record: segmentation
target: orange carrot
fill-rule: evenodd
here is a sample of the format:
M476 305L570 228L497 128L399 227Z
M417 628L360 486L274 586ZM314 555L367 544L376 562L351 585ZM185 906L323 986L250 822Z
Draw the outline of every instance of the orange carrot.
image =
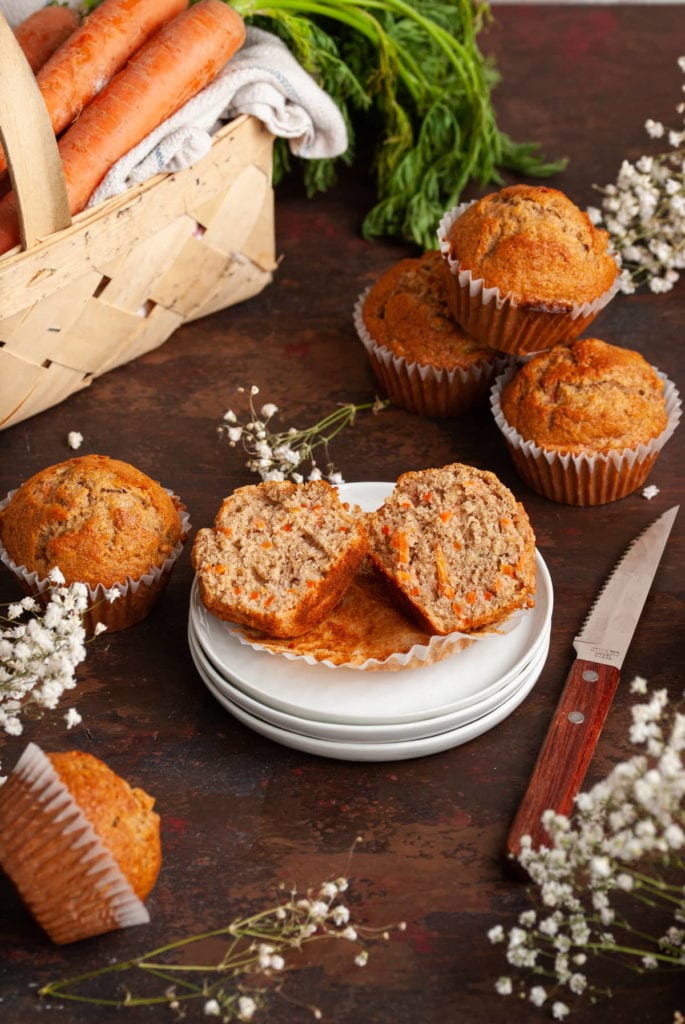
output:
M60 6L46 6L37 10L14 28L15 35L34 73L42 67L53 53L79 26L80 18L76 10Z
M438 590L441 595L449 599L453 598L455 594L455 589L450 585L449 573L445 556L443 550L438 546L434 549Z
M56 136L78 116L82 110L145 41L165 23L187 7L189 0L104 0L83 23L52 55L39 71L36 80L46 105ZM0 171L7 166L4 154L0 153Z
M242 17L221 0L201 0L178 15L158 31L153 37L91 102L60 140L58 146L62 162L71 213L75 214L85 207L91 194L114 163L211 81L244 41L245 29ZM0 201L0 254L19 243L19 234L15 193L11 192Z
M409 564L409 540L406 531L397 529L391 539L392 546L396 548L398 553L398 560L399 564Z

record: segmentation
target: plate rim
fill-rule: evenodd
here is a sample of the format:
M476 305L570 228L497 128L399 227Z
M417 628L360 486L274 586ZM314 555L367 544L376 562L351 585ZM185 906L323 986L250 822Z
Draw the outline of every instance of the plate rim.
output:
M366 743L354 743L319 739L279 728L241 709L204 680L209 693L239 722L273 742L312 755L347 761L366 761L383 762L412 759L437 754L472 741L500 724L524 702L537 683L540 673L525 682L509 699L489 713L465 725L433 736L396 742Z
M508 699L525 681L531 672L543 669L549 653L550 635L548 631L546 641L532 656L518 675L512 678L509 683L482 700L474 703L472 709L475 713L470 717L458 720L457 715L469 712L468 708L442 715L400 723L381 721L370 723L343 723L292 715L258 701L246 694L215 669L200 647L190 622L188 628L188 642L194 664L202 680L223 692L228 699L242 707L245 711L290 731L294 731L318 738L348 740L362 743L373 742L390 742L394 740L413 739L445 732L473 721L492 710ZM308 732L307 726L312 729L324 731ZM362 736L365 731L375 736ZM416 735L411 734L412 730L418 730ZM334 736L336 731L340 732L339 737ZM353 736L355 729L360 735ZM489 705L483 710L483 704Z

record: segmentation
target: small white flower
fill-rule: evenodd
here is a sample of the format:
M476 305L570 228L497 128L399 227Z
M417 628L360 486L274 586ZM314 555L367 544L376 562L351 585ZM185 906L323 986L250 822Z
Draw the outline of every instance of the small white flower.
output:
M498 943L504 941L505 933L502 925L498 924L489 929L487 936L492 944Z
M121 590L114 586L110 588L104 590L104 597L107 602L111 604L120 599L121 595Z
M220 1005L216 999L211 999L204 1003L203 1011L205 1016L214 1017L219 1017L221 1014L221 1009Z
M74 707L68 709L64 717L68 730L82 722L82 716Z
M260 944L257 952L258 956L258 962L259 966L263 971L269 968L271 964L271 957L274 951L273 945L265 944Z
M346 925L348 923L350 916L349 908L344 905L336 905L330 912L330 916L336 926Z
M80 448L82 444L84 439L82 434L77 431L70 431L67 436L67 442L68 446L72 449L76 449Z
M325 920L328 914L329 910L328 904L321 900L315 900L311 902L309 910L311 917L316 921L321 921Z
M278 412L278 408L274 403L269 403L264 405L260 411L260 416L265 420L269 419Z
M257 1004L252 997L241 995L238 1000L238 1016L241 1021L248 1022L252 1020L257 1009Z
M560 1001L555 1001L552 1006L552 1017L556 1020L564 1020L569 1014L569 1009L567 1005Z
M354 961L357 966L362 967L368 963L369 955L367 950L362 950L355 956Z
M571 992L577 995L583 994L587 987L587 979L585 975L575 972L568 980L568 986Z
M536 1006L539 1007L543 1005L547 998L547 994L545 990L542 986L535 986L530 990L529 997L530 1001Z
M503 995L507 995L511 994L513 990L513 986L511 978L506 976L501 976L495 983L495 988L498 994Z
M682 848L685 842L685 834L680 825L676 822L672 822L666 829L664 833L664 839L669 849L674 850L678 850Z
M642 490L642 496L647 499L650 500L659 494L659 488L655 485L649 485Z

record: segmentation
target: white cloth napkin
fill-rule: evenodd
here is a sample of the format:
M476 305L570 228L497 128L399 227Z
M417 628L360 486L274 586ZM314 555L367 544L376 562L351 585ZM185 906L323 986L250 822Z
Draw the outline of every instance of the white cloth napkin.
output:
M272 34L248 25L245 43L212 82L114 165L90 198L89 207L116 195L162 171L177 171L192 165L210 150L213 133L223 124L242 114L253 114L276 136L288 139L291 152L298 157L316 159L340 156L348 147L347 131L341 112L331 98L300 65L283 42ZM46 0L0 0L0 9L11 25L15 25L43 4ZM78 0L70 0L70 6L78 6Z
M291 152L296 156L311 159L338 156L346 150L348 143L346 127L341 112L330 97L299 64L282 41L273 34L248 26L245 44L209 85L117 162L92 195L88 205L94 205L131 187L162 171L177 171L192 165L209 151L212 134L224 123L242 114L253 114L276 136L288 139Z

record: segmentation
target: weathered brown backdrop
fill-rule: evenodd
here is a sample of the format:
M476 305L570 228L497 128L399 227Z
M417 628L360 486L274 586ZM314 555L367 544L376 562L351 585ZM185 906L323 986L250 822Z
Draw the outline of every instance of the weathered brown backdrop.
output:
M460 460L493 470L524 500L553 579L556 600L550 658L532 695L503 724L473 742L425 759L379 764L347 763L308 756L271 743L235 722L210 696L193 668L185 637L191 570L186 549L161 605L144 624L92 644L74 701L84 716L83 725L67 735L58 713L27 724L23 738L0 740L3 767L9 769L29 739L49 750L79 745L154 795L163 821L164 866L149 903L152 924L60 949L48 943L6 880L0 879L0 1013L7 1024L23 1024L46 1013L35 988L52 979L137 954L167 939L221 925L246 909L267 906L279 882L306 887L347 869L347 852L357 834L365 837L350 866L354 915L374 925L404 919L408 929L374 954L364 971L353 966L347 945L306 951L286 990L339 1024L488 1023L500 1017L523 1021L544 1019L544 1012L494 994L493 983L506 969L501 947L491 947L485 933L497 921L509 926L527 905L524 887L507 879L500 856L509 823L521 797L571 659L570 643L605 576L628 542L653 518L682 499L685 476L681 427L651 475L660 492L650 503L638 493L612 505L584 510L553 504L527 490L513 472L487 409L460 420L421 420L399 409L360 419L334 443L334 458L348 480L393 480L401 471ZM284 424L313 422L339 401L364 401L374 394L374 381L352 325L351 309L360 290L411 246L361 240L359 224L372 199L363 169L356 167L332 193L307 201L294 181L277 190L277 239L282 261L274 282L260 297L185 327L158 351L112 373L64 404L0 435L0 489L3 493L35 471L69 456L66 433L77 429L86 437L82 449L128 460L176 490L186 502L195 528L210 523L221 498L235 486L252 481L238 451L219 442L216 429L240 386L259 385L263 399L281 406ZM680 5L499 6L481 44L495 55L504 78L495 95L500 125L518 139L537 139L549 156L568 155L570 167L554 181L581 206L598 202L592 186L613 180L623 157L636 158L649 145L642 125L648 116L674 124L683 79L677 67L685 28ZM683 568L685 513L681 513L623 670L626 681L638 673L675 694L683 689ZM683 387L685 296L682 282L670 295L618 297L601 316L594 332L608 341L636 348ZM606 970L615 998L577 1013L580 1021L665 1023L677 1007L685 1011L682 976L631 976ZM595 781L628 752L629 690L621 687L590 772ZM64 1023L123 1020L127 1013L64 1004L50 1013ZM270 1018L288 1024L309 1019L308 1010L277 1001ZM6 573L0 578L0 599L11 600L17 592ZM159 1009L128 1012L132 1021L163 1019Z

